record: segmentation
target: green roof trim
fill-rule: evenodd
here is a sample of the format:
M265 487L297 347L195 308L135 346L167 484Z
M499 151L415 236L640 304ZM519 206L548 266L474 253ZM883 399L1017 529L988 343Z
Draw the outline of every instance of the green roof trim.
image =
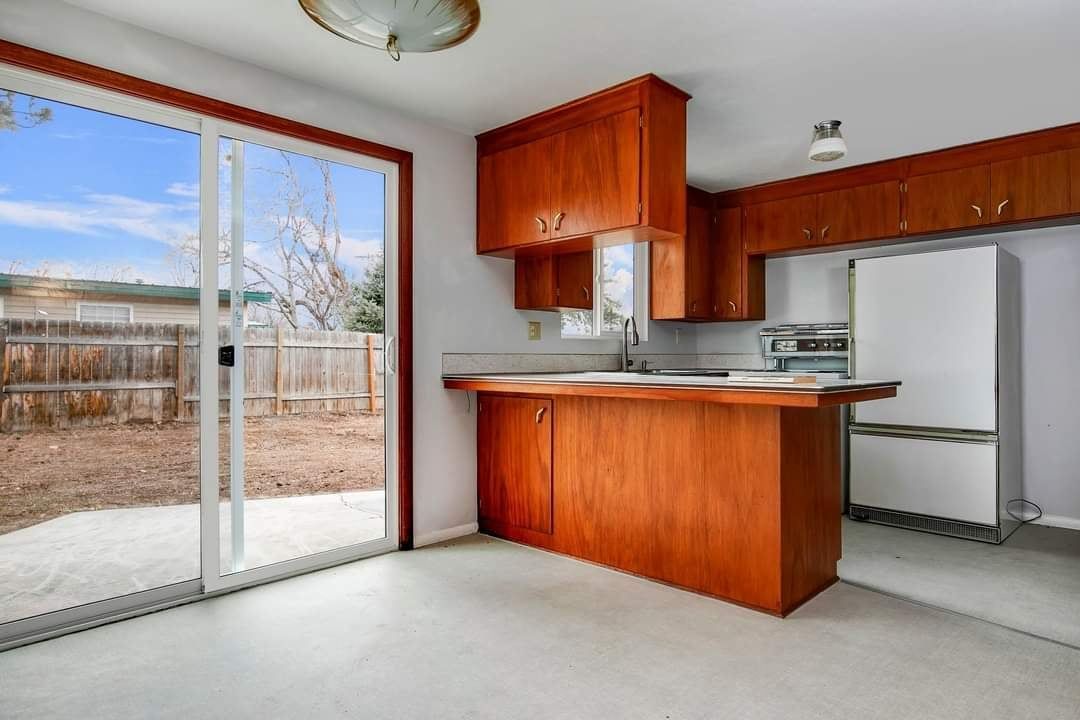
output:
M64 279L0 273L0 289L12 288L29 288L115 295L137 296L152 299L177 299L199 302L200 288L163 285L70 279ZM272 299L272 294L268 292L252 291L244 291L244 302L269 303ZM219 293L219 302L229 302L231 292L222 289Z

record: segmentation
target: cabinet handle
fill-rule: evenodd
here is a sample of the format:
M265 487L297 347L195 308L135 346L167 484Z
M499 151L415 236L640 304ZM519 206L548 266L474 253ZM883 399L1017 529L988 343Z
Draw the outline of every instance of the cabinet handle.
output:
M691 312L696 312L697 305L697 301L692 301L691 304Z
M590 299L590 292L588 288L588 287L583 285L582 290L584 294L585 299L588 300Z
M536 412L535 420L537 424L541 423L546 407L542 407Z
M822 228L820 237L822 241L824 241L831 226L827 225Z
M561 222L566 215L564 212L560 211L555 216L553 222L553 229L556 231L560 230L561 226Z
M1000 216L1005 206L1009 203L1009 199L1006 199L997 205L997 215Z
M541 218L537 216L535 219L538 224L541 233L547 233L547 226L546 221Z
M737 312L737 306L735 302L729 300L728 302L733 312Z
M719 314L719 305L714 303L712 311L714 315Z
M982 218L982 210L980 206L973 204L972 203L971 208L975 210L979 218Z
M802 229L807 240L811 240L812 238L812 230L808 228L804 228Z

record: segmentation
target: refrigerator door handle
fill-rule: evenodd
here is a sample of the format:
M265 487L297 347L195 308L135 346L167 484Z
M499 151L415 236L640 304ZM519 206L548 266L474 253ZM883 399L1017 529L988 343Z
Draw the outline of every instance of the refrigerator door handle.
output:
M852 434L911 439L919 439L946 442L951 442L988 445L996 445L1000 442L996 433L974 432L933 428L915 428L850 424L848 431Z

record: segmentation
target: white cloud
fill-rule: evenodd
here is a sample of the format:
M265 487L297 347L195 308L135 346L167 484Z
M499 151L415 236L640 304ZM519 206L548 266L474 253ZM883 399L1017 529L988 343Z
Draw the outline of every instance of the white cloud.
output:
M0 184L0 195L2 195L10 193L11 189L12 188L8 185Z
M173 182L164 190L168 194L181 197L196 198L199 196L199 185L196 183Z
M633 308L633 296L634 278L631 271L621 268L606 276L604 284L604 294L616 300L627 313Z
M29 228L58 230L83 235L103 235L117 231L164 243L173 243L194 232L197 226L196 207L195 203L161 203L149 202L121 195L90 193L77 202L25 201L0 201L0 224Z

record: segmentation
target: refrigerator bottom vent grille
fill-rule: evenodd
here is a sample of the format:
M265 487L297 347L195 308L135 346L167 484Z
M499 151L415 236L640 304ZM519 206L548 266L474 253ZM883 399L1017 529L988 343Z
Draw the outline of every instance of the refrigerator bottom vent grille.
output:
M852 519L961 538L997 544L1002 541L1001 532L999 528L902 512L855 505L850 505L850 515Z

